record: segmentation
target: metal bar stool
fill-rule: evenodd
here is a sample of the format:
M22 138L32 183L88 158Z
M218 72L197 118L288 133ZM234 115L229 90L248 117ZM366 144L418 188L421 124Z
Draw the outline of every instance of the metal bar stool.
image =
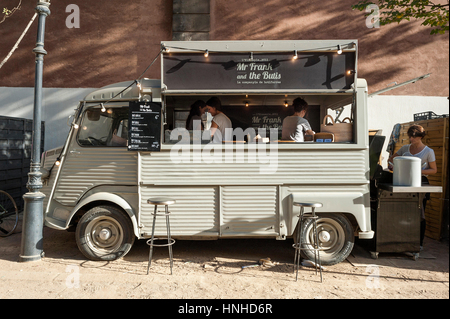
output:
M317 275L317 267L319 267L320 272L320 276L321 282L323 282L321 262L320 261L320 251L318 238L317 225L316 220L317 222L318 217L315 213L315 208L322 207L322 203L314 202L306 202L294 201L292 205L300 207L300 212L299 219L297 225L297 238L294 239L293 247L295 248L294 267L296 271L296 282L298 278L298 272L300 261L300 256L301 250L312 250L314 253L315 270ZM302 235L303 227L304 223L306 219L311 219L313 228L314 243L302 243ZM312 211L309 213L305 213L304 210L305 207L309 207ZM302 244L305 246L311 246L309 247L302 247Z
M152 233L151 238L146 243L150 246L150 250L149 259L147 270L147 275L149 274L149 270L151 263L153 252L153 246L160 247L168 247L169 251L170 264L171 274L172 276L173 260L172 246L175 242L175 240L171 238L170 227L170 223L169 219L170 213L168 210L168 206L175 203L176 201L172 199L168 198L151 198L146 202L155 206L154 208L154 212L152 213L153 217ZM154 238L156 216L166 216L167 243L161 244L155 244L154 241L163 240L162 238ZM157 205L165 205L165 213L157 213Z

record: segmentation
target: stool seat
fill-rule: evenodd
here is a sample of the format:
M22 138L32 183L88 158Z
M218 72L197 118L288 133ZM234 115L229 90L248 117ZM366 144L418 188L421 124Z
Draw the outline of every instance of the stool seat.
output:
M155 198L151 198L147 200L147 203L153 205L171 205L175 203L176 201L170 198L162 197L159 197Z
M323 204L318 202L310 202L298 201L294 201L293 204L295 206L312 207L318 208L323 206Z

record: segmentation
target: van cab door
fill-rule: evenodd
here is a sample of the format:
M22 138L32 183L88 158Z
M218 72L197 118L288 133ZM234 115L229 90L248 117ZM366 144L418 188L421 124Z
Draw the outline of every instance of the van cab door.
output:
M80 123L70 142L55 189L53 199L66 206L74 207L89 190L100 186L137 185L137 153L127 151L128 131L128 105L116 106L102 106L96 105L85 109Z

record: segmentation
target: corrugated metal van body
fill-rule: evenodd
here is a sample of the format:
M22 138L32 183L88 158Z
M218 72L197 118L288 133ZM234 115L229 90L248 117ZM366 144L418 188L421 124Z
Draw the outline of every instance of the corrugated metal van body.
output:
M143 237L150 236L152 228L152 213L155 207L146 203L148 198L163 196L174 198L177 203L169 207L170 213L171 232L174 236L203 237L254 236L273 237L278 234L275 230L278 219L278 204L277 187L271 186L190 186L141 186L141 220ZM157 218L155 234L165 235L165 218ZM158 211L163 211L164 207L158 207Z
M56 171L52 171L51 177L47 186L43 188L46 194L45 205L47 222L59 228L63 228L67 227L67 222L72 213L72 209L78 204L85 194L91 191L110 191L104 187L117 186L137 186L137 152L128 152L126 148L100 147L81 147L72 139L68 148L68 151L62 162L57 175ZM52 194L51 189L54 183L55 176L57 176L57 181ZM138 207L136 202L134 206Z
M206 163L202 160L195 160L190 150L190 158L185 157L183 162L170 151L147 153L141 153L140 160L141 222L145 236L151 234L153 206L146 203L148 198L162 196L173 197L177 202L170 206L171 216L171 229L174 236L217 236L222 237L239 236L280 237L291 235L293 230L293 223L292 194L312 193L324 202L336 200L336 193L352 194L353 198L342 199L350 201L360 197L363 202L369 191L366 162L367 150L355 149L346 150L314 149L279 149L271 154L268 144L265 157L252 154L245 150L241 153L222 151L216 153L215 162ZM165 235L165 222L163 218L157 218L156 234ZM349 207L347 212L352 213L353 202L341 203L340 207ZM326 193L334 193L330 198ZM366 203L361 203L364 208ZM265 163L260 162L265 159Z
M148 186L144 186L140 187L141 196L140 223L143 227L141 230L143 237L151 237L154 206L147 203L148 199L154 197L169 197L176 199L176 204L170 206L169 211L171 212L170 221L171 232L173 235L190 236L217 237L219 232L220 222L218 213L220 202L219 188L214 186L192 186L186 187L176 185L172 186L162 186L158 187ZM157 227L155 231L156 235L166 235L165 221L164 217L158 216L156 220ZM158 211L164 212L164 206L158 206Z
M78 201L85 192L94 187L100 185L137 185L137 156L135 152L127 152L126 148L86 147L71 147L63 164L62 170L58 179L53 199L66 206L75 206Z
M192 159L177 163L171 159L180 160L172 153L167 151L148 153L143 153L141 163L141 180L144 184L161 185L272 185L295 184L364 184L368 182L366 178L367 170L365 157L368 151L362 150L338 150L326 149L318 150L298 149L284 150L279 148L277 152L273 150L271 157L269 149L264 156L257 154L256 159L249 158L249 153L244 151L242 159L233 152L233 159L226 157L227 151L218 154L215 162L209 163L203 160L196 162ZM268 161L270 156L272 163L262 163L262 161Z

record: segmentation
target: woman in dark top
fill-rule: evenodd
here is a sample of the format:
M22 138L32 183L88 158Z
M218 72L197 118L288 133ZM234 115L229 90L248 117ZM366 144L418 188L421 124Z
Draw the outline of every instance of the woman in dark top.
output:
M186 120L186 129L189 130L203 130L204 126L201 119L201 115L205 113L206 109L206 104L203 100L198 100L192 104L190 112ZM196 121L195 123L193 122Z

